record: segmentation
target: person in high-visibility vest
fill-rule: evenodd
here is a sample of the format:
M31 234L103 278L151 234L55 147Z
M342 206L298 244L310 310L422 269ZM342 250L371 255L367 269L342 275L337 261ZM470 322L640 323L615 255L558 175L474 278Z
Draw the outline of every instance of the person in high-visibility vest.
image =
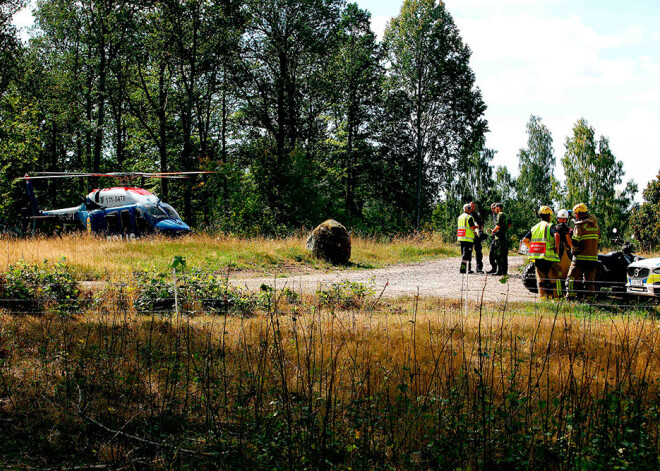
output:
M470 204L465 204L463 207L463 213L458 218L457 241L460 243L462 260L461 259L460 273L473 273L470 267L472 256L472 251L475 238L480 236L480 232L471 214L472 210Z
M559 263L560 259L559 257L560 235L550 221L553 214L552 209L547 206L541 206L538 212L541 221L533 227L524 237L523 242L529 249L529 257L533 260L535 264L537 284L539 292L540 298L554 298L562 295L561 282L562 284L562 272Z
M573 209L573 213L576 217L575 227L572 236L572 248L573 258L567 277L568 283L567 298L571 299L576 296L576 280L580 283L584 280L584 287L583 292L588 298L593 298L595 291L595 286L594 281L597 275L598 261L598 250L601 237L601 233L597 219L594 215L589 214L587 207L584 203L578 203Z

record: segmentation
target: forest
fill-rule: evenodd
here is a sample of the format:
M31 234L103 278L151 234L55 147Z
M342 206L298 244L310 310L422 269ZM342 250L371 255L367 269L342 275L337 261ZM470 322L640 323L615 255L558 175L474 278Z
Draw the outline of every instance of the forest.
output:
M15 226L28 205L24 183L15 179L33 171L88 172L209 170L217 173L184 181L147 181L146 187L173 204L195 230L252 235L283 235L334 217L355 232L366 234L396 234L435 229L450 239L462 204L474 199L484 211L494 201L502 201L515 226L511 233L518 237L531 226L538 206L548 203L556 209L584 201L598 217L607 235L615 227L626 232L632 220L634 232L650 247L660 241L660 230L647 227L660 210L657 191L648 188L649 199L640 207L633 201L638 188L632 181L624 184L622 163L613 155L607 137L599 136L584 117L576 117L573 133L564 140L563 182L555 177L556 160L552 134L539 117L531 114L527 127L528 141L520 144L518 172L491 164L498 149L486 148L487 125L485 103L470 64L471 51L443 3L430 0L405 0L380 39L372 32L369 12L342 0L39 0L34 11L35 24L25 41L10 21L26 1L8 0L0 8L0 211L4 228ZM114 185L111 180L41 181L35 191L47 208L78 205L88 189Z

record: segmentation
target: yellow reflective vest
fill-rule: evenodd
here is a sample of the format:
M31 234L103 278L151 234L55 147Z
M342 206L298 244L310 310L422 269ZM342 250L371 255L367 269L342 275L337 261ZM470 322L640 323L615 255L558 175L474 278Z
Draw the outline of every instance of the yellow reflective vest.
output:
M559 262L559 257L555 249L555 241L551 233L552 224L545 221L541 221L533 227L531 231L532 235L529 253L530 258L534 260L543 259L552 262Z
M458 223L457 238L458 242L469 242L473 243L475 238L475 234L470 225L469 220L473 217L466 213L463 213L458 219Z

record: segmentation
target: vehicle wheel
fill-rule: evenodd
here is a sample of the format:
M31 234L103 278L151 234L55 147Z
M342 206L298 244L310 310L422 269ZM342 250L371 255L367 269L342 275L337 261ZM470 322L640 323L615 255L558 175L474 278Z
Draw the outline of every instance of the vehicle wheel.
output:
M523 284L529 291L533 293L537 293L538 289L536 277L535 266L534 262L530 262L525 267L523 271L522 280Z

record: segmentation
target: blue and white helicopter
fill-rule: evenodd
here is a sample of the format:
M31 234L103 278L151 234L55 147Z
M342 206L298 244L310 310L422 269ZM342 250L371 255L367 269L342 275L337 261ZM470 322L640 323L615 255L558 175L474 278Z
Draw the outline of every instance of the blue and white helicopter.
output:
M37 172L32 175L25 174L21 179L26 181L32 211L33 231L39 221L51 221L60 226L73 226L91 233L105 235L109 240L132 239L148 234L181 235L189 233L191 229L181 218L175 209L147 190L129 185L131 181L137 178L157 178L180 179L195 175L216 172L197 171L193 172L177 172L155 173L128 172L95 173ZM126 186L121 186L92 190L81 205L64 209L43 210L39 209L33 186L33 180L60 178L81 178L83 177L102 177L117 178Z

